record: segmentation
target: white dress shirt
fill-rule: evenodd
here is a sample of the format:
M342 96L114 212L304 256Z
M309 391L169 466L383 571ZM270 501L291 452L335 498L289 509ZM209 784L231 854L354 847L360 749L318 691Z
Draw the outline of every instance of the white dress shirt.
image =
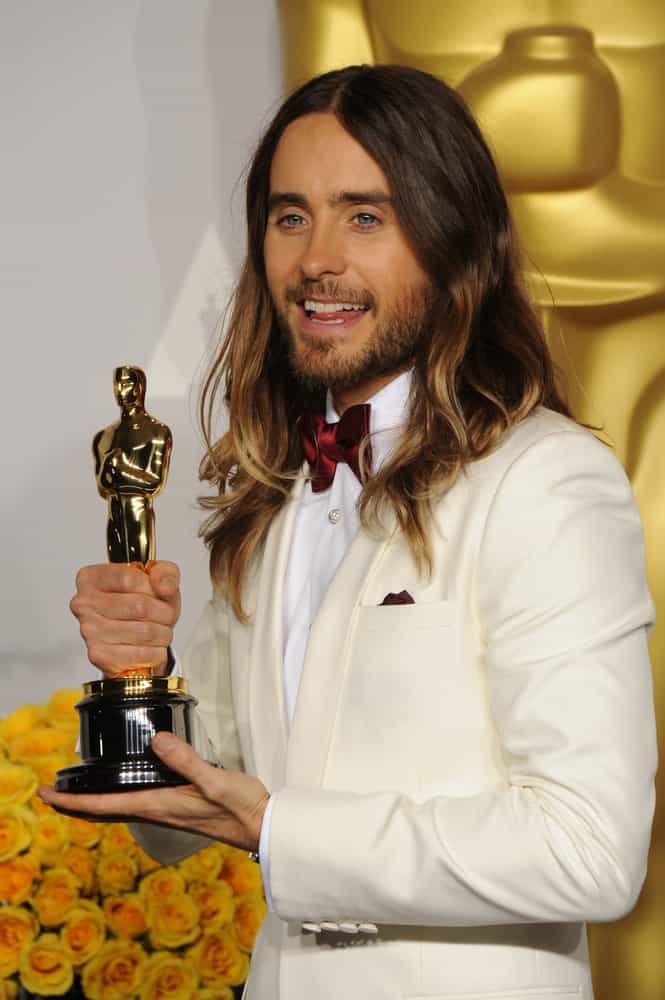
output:
M357 503L361 490L361 484L347 463L338 463L331 487L323 492L313 493L309 482L305 485L296 514L285 581L284 620L284 661L283 680L287 715L289 724L293 718L310 629L329 585L350 543L360 526ZM377 471L396 442L406 419L412 372L406 372L391 381L367 401L371 404L370 425L373 470ZM275 797L273 793L265 812L260 836L259 855L268 908L273 909L270 893L268 845L272 807ZM326 421L333 424L339 420L329 391L327 399Z

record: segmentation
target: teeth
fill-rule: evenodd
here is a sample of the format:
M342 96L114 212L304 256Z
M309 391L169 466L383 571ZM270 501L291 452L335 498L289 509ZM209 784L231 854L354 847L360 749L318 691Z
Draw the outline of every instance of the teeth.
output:
M362 311L366 308L361 305L355 305L350 303L340 302L323 302L312 300L305 300L303 304L305 311L317 313L331 313L339 311Z

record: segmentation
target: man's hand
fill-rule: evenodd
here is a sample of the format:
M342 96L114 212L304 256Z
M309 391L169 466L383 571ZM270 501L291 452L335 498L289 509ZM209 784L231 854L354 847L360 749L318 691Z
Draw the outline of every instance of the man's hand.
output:
M167 648L173 640L173 628L180 614L179 569L173 562L156 561L147 572L128 564L107 563L82 568L77 575L76 583L77 591L70 604L70 609L79 621L81 634L86 643L89 660L109 678L119 675L122 671L134 666L151 666L157 674L164 674L167 660Z
M257 778L239 772L215 767L203 761L188 743L171 734L162 732L154 735L152 749L170 768L186 777L192 784L168 788L91 795L58 793L50 786L39 788L42 800L60 811L93 820L146 821L201 834L250 851L257 851L262 821L270 793Z

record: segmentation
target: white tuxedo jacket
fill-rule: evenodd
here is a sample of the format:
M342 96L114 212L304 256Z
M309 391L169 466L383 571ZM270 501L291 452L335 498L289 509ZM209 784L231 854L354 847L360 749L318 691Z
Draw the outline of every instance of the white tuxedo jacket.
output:
M269 849L274 912L265 919L252 960L247 1000L588 1000L592 995L583 921L614 920L633 907L644 878L654 799L656 748L647 634L654 613L645 580L641 527L628 481L609 450L569 420L542 408L511 432L492 455L473 464L434 508L432 578L419 577L404 539L392 524L380 539L361 530L351 544L312 627L292 726L287 726L283 696L282 657L283 585L300 482L274 522L245 592L251 623L240 625L219 597L209 604L186 652L185 667L206 728L226 767L245 768L276 793ZM187 853L186 834L142 827L145 847L166 862ZM415 604L380 606L386 594L408 590ZM351 932L363 921L377 925L378 933Z

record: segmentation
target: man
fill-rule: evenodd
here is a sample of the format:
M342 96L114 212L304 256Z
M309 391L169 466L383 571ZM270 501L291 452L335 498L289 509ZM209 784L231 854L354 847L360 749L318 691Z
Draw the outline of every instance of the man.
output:
M628 482L610 452L570 418L559 394L541 330L522 287L514 235L491 156L460 98L432 76L398 67L352 67L312 80L285 102L260 143L248 177L248 252L226 338L203 395L209 447L202 474L221 488L206 527L215 591L185 655L185 669L225 771L205 765L180 741L156 736L155 751L192 781L192 788L96 797L44 795L56 805L162 823L138 828L149 851L169 862L202 844L183 829L259 851L270 908L255 948L247 995L251 998L558 997L592 997L583 921L616 919L633 907L644 877L653 802L655 739L646 636L653 612L644 577L640 526ZM148 577L121 566L82 569L72 604L93 662L108 674L149 656L164 670L178 607L176 566L160 562ZM214 444L209 421L219 387L226 389L230 430Z

